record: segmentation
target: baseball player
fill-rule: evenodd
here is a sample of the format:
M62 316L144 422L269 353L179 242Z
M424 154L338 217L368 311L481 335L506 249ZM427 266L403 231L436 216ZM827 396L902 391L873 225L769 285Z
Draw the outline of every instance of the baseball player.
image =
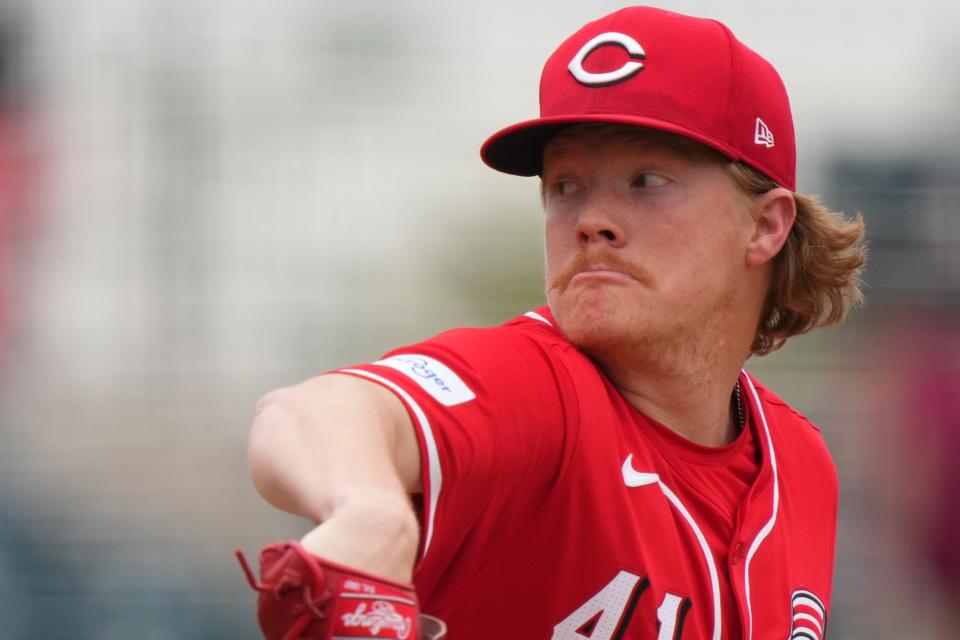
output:
M493 328L458 329L269 394L260 402L249 442L254 484L270 503L317 523L302 540L274 543L261 552L259 581L243 563L259 596L258 615L266 638L408 638L590 640L689 639L822 640L829 618L837 509L836 471L818 429L742 368L749 356L768 354L793 335L840 321L859 296L857 276L864 262L862 220L848 221L796 190L793 122L784 85L774 68L718 22L635 6L588 23L560 45L544 66L540 88L541 116L498 131L481 147L483 161L500 172L541 178L545 223L547 304Z

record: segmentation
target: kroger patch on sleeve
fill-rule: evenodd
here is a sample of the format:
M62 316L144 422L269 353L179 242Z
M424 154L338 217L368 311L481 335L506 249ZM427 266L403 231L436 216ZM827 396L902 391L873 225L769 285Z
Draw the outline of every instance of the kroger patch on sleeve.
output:
M393 356L377 361L373 364L390 367L404 374L414 381L440 403L446 406L452 406L471 401L476 397L472 390L447 366L435 359L427 356L416 354L403 354Z

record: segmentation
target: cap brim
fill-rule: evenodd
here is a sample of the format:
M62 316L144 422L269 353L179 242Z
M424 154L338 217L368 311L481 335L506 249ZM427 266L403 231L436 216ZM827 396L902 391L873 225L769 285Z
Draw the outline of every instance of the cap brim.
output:
M704 135L679 125L654 118L626 115L598 114L581 114L574 116L554 116L525 121L502 129L488 138L481 148L481 157L486 164L497 171L520 176L533 176L541 174L543 149L553 136L569 126L584 123L609 123L648 128L675 134L697 141L719 152L732 160L743 160L735 150Z

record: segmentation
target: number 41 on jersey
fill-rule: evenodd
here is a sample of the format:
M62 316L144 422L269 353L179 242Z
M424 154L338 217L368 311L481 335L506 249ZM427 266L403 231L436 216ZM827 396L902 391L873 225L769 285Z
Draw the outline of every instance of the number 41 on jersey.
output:
M618 640L623 636L641 596L649 585L649 580L622 569L609 583L554 628L552 640L581 640L586 637L595 640ZM667 592L657 610L658 640L680 640L685 617L691 605L690 600Z

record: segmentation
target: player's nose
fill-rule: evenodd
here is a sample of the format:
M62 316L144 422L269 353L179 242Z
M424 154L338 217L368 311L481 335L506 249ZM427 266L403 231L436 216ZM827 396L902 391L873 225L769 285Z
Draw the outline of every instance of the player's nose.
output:
M615 212L615 205L607 198L592 198L585 201L579 213L575 230L578 243L583 247L596 243L609 245L614 248L622 247L626 240L624 227L618 222Z

